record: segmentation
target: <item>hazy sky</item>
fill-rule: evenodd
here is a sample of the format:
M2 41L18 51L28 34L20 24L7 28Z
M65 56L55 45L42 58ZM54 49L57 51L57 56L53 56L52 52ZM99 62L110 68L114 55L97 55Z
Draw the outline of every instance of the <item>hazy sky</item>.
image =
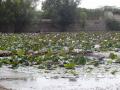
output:
M120 7L120 0L82 0L81 3L80 7L91 8L96 8L104 6L113 6Z
M120 7L120 0L81 0L80 8L81 7L88 8L95 9L93 8L98 8L104 6L113 6ZM41 7L41 5L40 2L37 8L38 9L42 8ZM39 1L43 1L45 0L41 0Z

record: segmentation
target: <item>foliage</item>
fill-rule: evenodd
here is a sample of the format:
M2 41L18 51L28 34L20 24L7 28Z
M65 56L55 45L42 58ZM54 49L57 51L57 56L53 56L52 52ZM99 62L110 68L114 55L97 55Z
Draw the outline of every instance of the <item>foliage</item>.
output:
M117 57L117 55L113 53L110 53L109 58L114 59L118 58Z
M7 24L14 25L15 29L15 32L20 32L23 27L30 22L30 21L32 17L32 15L34 11L35 3L37 0L28 0L30 1L26 0L1 0L0 3L0 24L1 26Z
M115 61L115 63L120 63L120 58L117 58Z
M92 60L88 62L87 65L94 65L95 67L99 66L100 62L97 60Z
M115 75L118 71L117 70L113 70L111 73L111 74Z
M119 31L120 29L120 22L119 21L108 19L110 20L106 20L106 23L108 30Z
M56 66L67 64L66 67L72 68L76 66L77 65L85 65L91 61L85 56L88 54L84 53L89 50L89 51L93 52L95 51L94 47L96 44L96 43L101 46L100 51L108 51L113 50L120 47L120 33L118 32L95 32L89 33L81 32L79 33L57 33L37 34L36 33L30 34L0 34L0 50L7 51L11 51L12 53L13 54L9 57L4 58L0 59L0 63L3 65L12 65L13 67L17 67L23 65L27 66L32 65L37 65L41 66L39 68L51 67ZM98 66L100 62L101 61L97 61L94 60L89 64L92 65ZM118 61L119 63L119 58L113 53L111 53L110 56L111 59L118 59L117 63ZM111 64L113 61L113 60L109 63L107 64ZM74 50L76 51L77 49L77 52L73 52Z
M84 11L80 11L79 13L81 14L77 17L80 18L80 24L82 28L84 28L86 24L87 17L87 13Z
M65 31L66 30L66 26L67 28L70 24L74 23L76 12L77 7L80 1L81 0L47 0L43 3L43 7L42 8L44 12L45 17L48 18L52 19L52 20L54 23L55 24L61 28L61 31Z
M74 62L78 65L85 65L87 61L87 60L88 59L83 56L79 56L75 58Z
M71 74L73 74L71 75L77 76L78 74L79 73L74 70L70 70L70 71L67 72Z
M2 67L2 62L0 62L0 67Z
M104 16L104 11L99 8L97 9L87 9L83 8L79 8L78 7L77 12L81 13L79 12L86 14L85 16L88 20L91 19L89 20L94 19L99 19L99 18Z
M64 64L64 67L67 69L74 69L75 65L74 63L67 63L69 64Z
M106 11L110 11L114 13L112 14L118 14L119 16L120 12L120 9L118 7L112 6L105 6L101 8L105 9L103 10Z
M16 50L16 54L19 56L21 56L25 55L25 51L21 49L17 49L19 50Z

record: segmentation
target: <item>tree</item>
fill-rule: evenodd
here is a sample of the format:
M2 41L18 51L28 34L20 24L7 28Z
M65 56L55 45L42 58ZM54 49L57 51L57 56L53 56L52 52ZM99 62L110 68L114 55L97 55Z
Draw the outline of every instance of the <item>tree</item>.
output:
M13 24L15 28L15 32L21 32L21 31L25 25L29 23L31 19L31 17L34 11L35 7L35 2L38 0L0 0L0 25L5 24Z
M76 20L79 24L80 23L81 28L84 29L86 24L87 16L88 16L86 10L87 9L81 8L77 8L77 11Z
M108 29L109 30L116 31L120 31L120 22L113 19L107 19L106 21L106 25Z
M43 14L45 18L47 18L52 19L52 20L56 26L57 25L59 28L60 26L60 31L66 31L66 29L70 24L74 23L75 18L76 14L77 7L79 4L80 0L45 0L47 1L43 2L42 11L43 9L44 14Z

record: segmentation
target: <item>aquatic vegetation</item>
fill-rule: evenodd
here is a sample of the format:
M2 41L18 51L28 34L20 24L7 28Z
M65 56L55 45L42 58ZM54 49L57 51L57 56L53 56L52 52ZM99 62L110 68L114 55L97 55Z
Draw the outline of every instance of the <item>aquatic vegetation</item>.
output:
M118 58L117 57L117 55L113 53L110 53L109 58L114 59Z
M112 58L111 60L109 60L108 59L107 64L112 64L113 62Z
M10 65L13 67L17 67L23 65L27 66L38 65L40 69L44 68L48 68L48 69L52 67L62 66L66 68L73 68L77 66L78 65L85 65L90 64L96 66L98 66L102 60L92 60L87 58L94 52L110 51L114 51L116 52L115 48L117 48L117 52L119 52L120 44L120 33L118 32L94 32L90 33L92 32L84 33L86 32L81 32L79 33L38 33L40 34L36 33L30 34L31 33L23 34L0 34L0 57L11 57L9 58L1 58L0 61L0 66L5 65ZM109 63L110 65L113 61L114 60L116 60L116 62L120 62L117 55L113 53L112 52L109 56L110 59L114 59Z
M38 69L45 69L45 66L44 65L40 65L39 64Z
M118 71L117 70L113 70L111 73L111 74L115 75Z
M77 58L76 56L74 62L78 65L85 65L88 59L83 56L78 56Z
M0 61L0 67L2 67L2 63Z
M79 73L74 70L71 70L67 73L73 74L71 75L77 76L78 74Z
M95 67L99 66L100 62L99 64L99 61L94 61L93 64Z
M91 60L86 64L89 65L94 65L95 67L99 66L100 62L97 60Z
M118 56L117 60L116 58L114 62L116 63L120 63L120 58Z
M64 67L67 69L74 69L75 67L75 63L67 63L69 64L64 64Z

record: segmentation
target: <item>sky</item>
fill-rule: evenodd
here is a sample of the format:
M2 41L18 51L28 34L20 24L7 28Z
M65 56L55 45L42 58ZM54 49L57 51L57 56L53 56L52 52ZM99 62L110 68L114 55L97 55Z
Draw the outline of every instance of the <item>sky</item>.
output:
M91 9L93 9L105 6L111 6L120 7L120 0L81 0L80 8L81 7ZM37 9L40 10L41 8L41 1L45 1L44 0L40 0L40 2L38 4Z
M80 7L93 9L105 6L111 6L120 7L120 0L82 0L81 3Z

